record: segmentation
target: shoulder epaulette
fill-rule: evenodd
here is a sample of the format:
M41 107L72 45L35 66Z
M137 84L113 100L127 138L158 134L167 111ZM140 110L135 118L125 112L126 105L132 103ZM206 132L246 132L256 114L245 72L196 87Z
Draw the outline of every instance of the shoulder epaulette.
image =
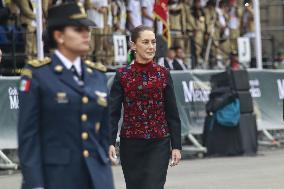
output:
M51 59L47 57L46 57L42 60L36 59L28 60L27 63L28 64L32 66L32 67L36 67L37 68L45 65L50 63L51 61Z
M100 62L96 63L93 62L89 60L86 60L84 61L86 65L93 69L100 70L98 71L106 72L107 70L106 66L105 66L101 63Z
M24 69L20 70L21 76L25 76L31 79L32 77L32 70L27 68L22 68Z

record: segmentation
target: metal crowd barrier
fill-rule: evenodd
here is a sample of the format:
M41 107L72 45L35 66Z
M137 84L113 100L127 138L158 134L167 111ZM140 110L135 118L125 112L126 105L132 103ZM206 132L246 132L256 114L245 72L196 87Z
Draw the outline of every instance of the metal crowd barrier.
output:
M7 149L17 149L18 145L17 144L17 120L19 103L18 98L18 93L17 89L19 77L0 77L0 108L1 106L0 113L1 117L0 118L0 126L1 130L0 135L0 161L0 169L17 169L18 165L11 160L3 150Z

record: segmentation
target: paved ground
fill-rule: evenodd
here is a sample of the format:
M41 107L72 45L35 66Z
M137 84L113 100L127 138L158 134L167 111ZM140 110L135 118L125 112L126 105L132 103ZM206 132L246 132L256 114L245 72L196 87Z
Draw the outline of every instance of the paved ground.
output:
M257 157L237 157L215 158L196 159L184 160L178 167L170 168L168 174L167 181L165 189L284 189L284 149L276 149L278 150L261 151ZM12 175L6 175L0 176L0 189L19 189L21 177L20 174L14 174ZM113 168L116 186L117 189L125 189L123 177L120 165Z

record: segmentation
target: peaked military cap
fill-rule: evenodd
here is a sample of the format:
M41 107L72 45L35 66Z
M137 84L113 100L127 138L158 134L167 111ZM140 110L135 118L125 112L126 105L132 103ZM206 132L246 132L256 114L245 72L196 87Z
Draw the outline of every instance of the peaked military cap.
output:
M48 23L47 23L49 28L61 26L78 26L95 27L96 25L95 23L87 18L87 15L82 3L64 3L59 5L51 7L48 11L48 20L47 18Z

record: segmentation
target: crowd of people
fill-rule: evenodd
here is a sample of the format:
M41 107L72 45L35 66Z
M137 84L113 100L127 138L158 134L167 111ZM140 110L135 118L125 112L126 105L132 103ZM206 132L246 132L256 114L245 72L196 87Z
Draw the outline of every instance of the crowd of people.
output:
M192 68L215 68L213 67L222 68L228 65L228 61L231 55L236 53L238 49L237 46L237 38L241 36L253 37L254 29L254 18L252 5L252 1L245 1L245 6L243 1L232 0L226 1L222 0L218 1L212 0L205 1L197 0L193 0L190 5L188 2L174 1L169 3L169 12L170 30L174 44L180 46L184 49L186 55L190 56L189 60L191 60L190 64Z
M171 48L181 48L184 52L183 62L187 65L183 66L189 69L202 68L222 68L227 65L231 55L237 53L237 38L241 36L254 37L254 20L252 4L250 0L242 1L236 0L168 0L168 12L169 28L171 36ZM92 37L89 54L89 57L96 61L100 61L106 65L114 65L114 52L112 38L112 34L122 34L129 35L129 31L135 27L142 25L154 28L156 35L161 35L163 31L162 23L155 17L153 12L155 0L42 0L43 14L43 23L45 27L48 14L47 10L50 6L72 1L79 2L84 6L89 19L96 23L96 28L92 30ZM10 37L4 35L15 26L25 33L24 39L25 43L25 52L27 61L36 57L36 42L35 33L36 29L35 18L35 8L34 1L28 0L1 0L0 7L1 20L0 33L0 43L2 43Z

